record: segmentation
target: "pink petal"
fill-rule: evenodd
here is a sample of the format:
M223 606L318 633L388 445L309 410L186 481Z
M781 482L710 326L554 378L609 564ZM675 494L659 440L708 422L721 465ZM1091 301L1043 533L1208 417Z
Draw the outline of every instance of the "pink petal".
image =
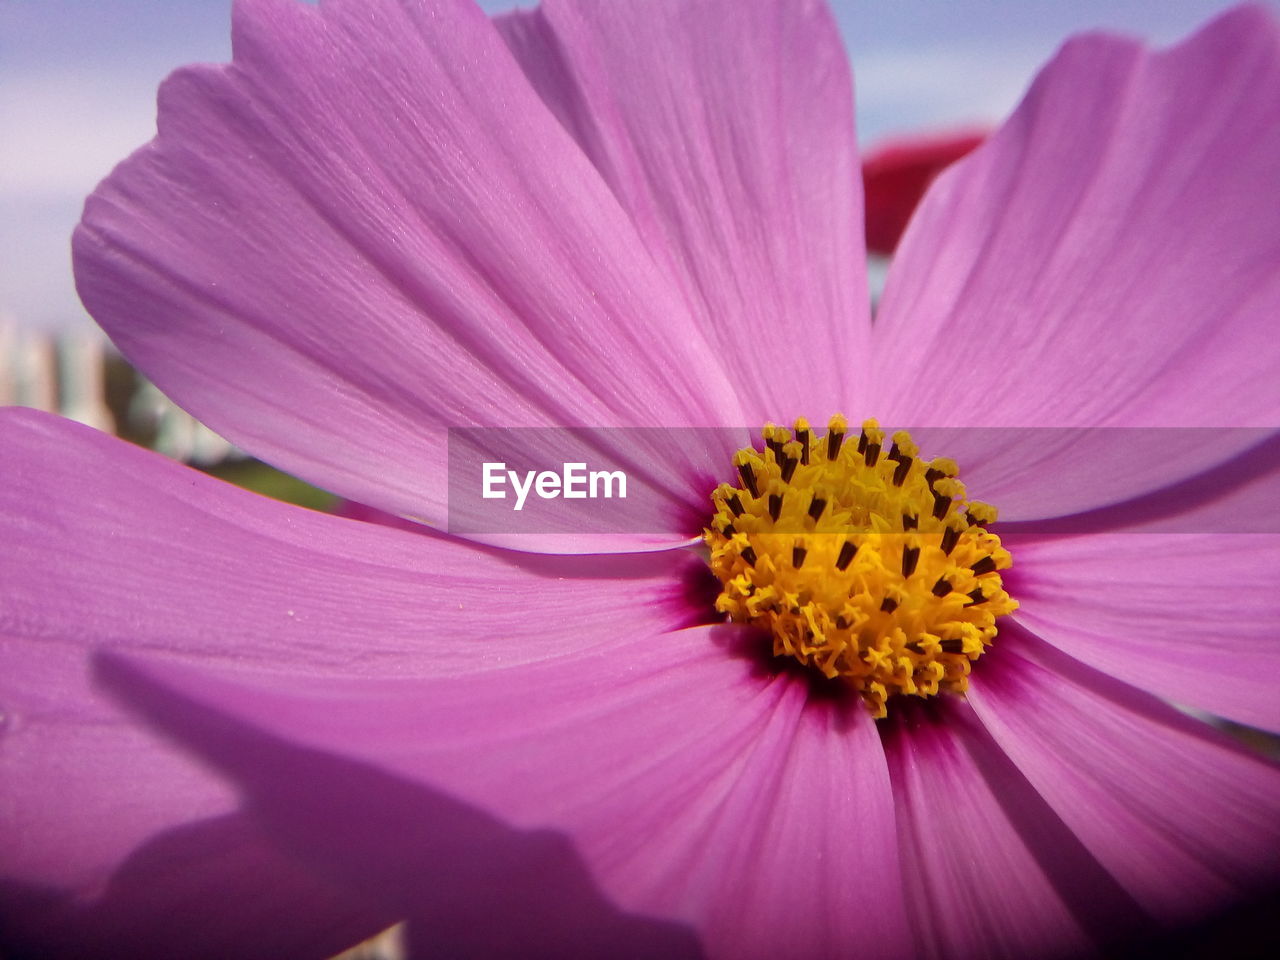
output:
M1000 536L1027 535L1034 537L1106 532L1189 533L1280 533L1280 518L1274 508L1280 493L1280 433L1268 432L1267 439L1211 469L1129 500L1058 518L1008 522L1001 513ZM1184 431L1159 431L1179 435ZM1241 431L1223 431L1241 436Z
M996 504L1002 521L1018 523L1031 533L1053 528L1057 519L1124 505L1127 511L1148 497L1164 497L1170 488L1193 484L1218 470L1237 471L1239 462L1264 455L1278 437L1274 430L1259 428L1044 428L990 427L982 428L917 428L910 431L926 456L947 456L958 462L969 495Z
M159 93L159 137L117 168L90 199L74 241L78 288L89 309L132 361L199 418L254 453L325 488L397 514L443 522L445 514L445 427L463 425L714 425L741 422L719 361L691 324L684 302L643 249L641 237L604 182L536 96L487 18L464 0L362 0L314 8L288 0L237 0L233 21L234 63L178 71ZM666 489L687 497L686 478L670 477ZM613 455L606 431L595 438L601 455Z
M509 554L428 532L417 534L316 513L259 497L63 419L10 407L0 415L0 443L6 451L4 484L0 489L0 523L5 524L7 604L3 612L24 636L63 636L250 668L357 675L448 674L566 655L612 638L619 609L658 631L694 623L711 608L691 601L706 567L692 552L585 558ZM484 647L460 648L458 636ZM428 624L448 637L426 636ZM546 617L554 620L557 630L545 630Z
M690 315L720 355L742 400L748 426L805 415L823 423L833 412L861 406L869 329L859 180L849 73L843 43L824 4L788 0L650 0L644 3L605 4L576 0L548 0L536 10L503 16L497 23L535 88L585 151L636 224L647 248L683 293Z
M975 668L969 699L991 735L1070 830L1147 911L1167 922L1188 922L1269 882L1275 883L1280 859L1280 770L1199 722L1056 651L1015 628L1001 631L1000 647Z
M910 949L901 901L888 779L873 725L857 701L813 701L805 679L762 671L756 660L733 652L740 635L724 627L702 627L658 635L634 628L627 618L618 643L575 657L441 681L381 679L220 678L209 672L141 660L111 667L116 689L158 724L212 760L251 791L275 788L271 772L241 751L190 729L192 713L210 709L293 744L372 762L397 777L450 797L521 830L550 830L568 835L606 897L628 912L674 920L694 927L712 957L849 956L859 944L875 943L878 956L904 956Z
M938 178L913 221L893 267L875 327L874 411L886 423L1016 426L1273 426L1280 421L1280 395L1273 386L1280 352L1272 321L1280 307L1280 234L1276 171L1280 165L1280 29L1264 6L1231 11L1177 48L1153 53L1130 41L1095 34L1070 41L1042 73L1010 121L979 149ZM1094 507L1180 480L1245 448L1227 442L1207 458L1202 450L1147 463L1145 475L1122 491L1102 476ZM1056 460L1063 467L1082 460L1081 451L1064 443ZM1017 478L1006 489L1034 493L1036 487ZM1052 484L1052 460L1040 472Z
M90 683L85 656L96 648L133 651L255 675L265 671L293 677L446 675L509 669L513 664L574 655L598 643L615 643L621 610L635 629L652 635L693 622L709 605L691 600L705 567L695 555L681 553L583 559L505 555L427 533L413 534L297 509L238 490L87 428L46 415L10 408L0 413L3 482L0 486L0 579L6 587L0 612L0 713L5 719L0 765L7 843L0 875L28 884L91 896L124 859L165 828L228 813L235 797L193 763L131 724Z
M1103 672L1174 701L1254 726L1280 732L1280 644L1276 643L1276 627L1280 620L1280 534L1162 533L1123 532L1010 543L1017 563L1009 585L1021 606L1014 617L1046 641Z
M1021 777L972 717L972 711L960 701L941 701L924 705L912 702L893 705L885 729L885 747L894 788L908 908L917 929L917 956L951 958L1061 956L1093 953L1097 941L1133 925L1140 914Z

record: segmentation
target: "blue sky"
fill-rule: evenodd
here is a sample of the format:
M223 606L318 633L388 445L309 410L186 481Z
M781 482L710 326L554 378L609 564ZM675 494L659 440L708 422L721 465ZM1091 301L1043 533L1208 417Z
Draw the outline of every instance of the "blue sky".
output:
M84 197L113 165L154 134L154 92L162 77L185 63L225 61L229 56L229 0L0 0L0 318L41 327L71 327L88 323L71 284L68 239ZM893 132L997 121L1010 111L1037 68L1070 33L1101 27L1136 34L1164 44L1177 39L1232 3L1220 0L855 0L831 2L854 61L860 138L866 144ZM492 12L532 3L484 0L480 5Z

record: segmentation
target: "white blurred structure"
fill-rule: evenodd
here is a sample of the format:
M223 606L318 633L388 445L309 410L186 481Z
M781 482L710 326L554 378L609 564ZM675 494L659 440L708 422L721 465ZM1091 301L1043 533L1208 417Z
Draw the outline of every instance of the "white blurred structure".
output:
M105 345L102 336L91 331L55 337L46 332L21 326L9 318L0 316L0 404L24 406L57 413L107 432L115 432L115 421L106 403L105 390Z
M56 413L106 432L144 443L173 459L204 466L243 456L235 447L176 406L153 385L130 368L95 328L81 328L56 332L20 325L9 317L0 315L0 405L19 405ZM124 388L113 413L108 394L108 367L114 367Z
M149 426L154 430L153 449L173 458L201 466L208 466L230 459L244 456L238 449L175 405L153 384L140 378L140 386L129 402L127 417L129 422L143 428Z

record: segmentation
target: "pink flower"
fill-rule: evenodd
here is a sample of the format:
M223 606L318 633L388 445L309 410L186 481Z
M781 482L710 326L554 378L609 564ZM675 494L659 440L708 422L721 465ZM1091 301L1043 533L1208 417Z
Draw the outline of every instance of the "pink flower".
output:
M846 413L932 427L1211 427L1170 450L1162 432L1038 431L1011 451L989 430L951 451L970 489L998 506L1015 564L1004 582L1020 606L973 669L967 697L901 698L877 724L861 702L755 651L756 629L719 621L705 561L687 546L710 520L712 487L733 477L732 448L630 451L626 431L590 433L600 457L646 464L637 484L667 526L643 533L492 536L521 551L306 512L250 495L46 414L1 414L0 805L0 938L15 955L322 956L406 916L418 950L446 955L1047 956L1162 935L1266 889L1280 852L1280 772L1164 700L1279 731L1275 503L1280 232L1280 29L1263 8L1235 10L1169 52L1095 35L1064 46L1002 129L935 182L903 241L873 326L867 303L849 77L840 41L820 4L790 0L557 1L491 22L462 0L239 0L232 65L181 70L160 91L159 137L119 167L90 199L73 245L81 297L128 357L189 410L237 444L342 496L437 525L445 521L448 426L726 426Z

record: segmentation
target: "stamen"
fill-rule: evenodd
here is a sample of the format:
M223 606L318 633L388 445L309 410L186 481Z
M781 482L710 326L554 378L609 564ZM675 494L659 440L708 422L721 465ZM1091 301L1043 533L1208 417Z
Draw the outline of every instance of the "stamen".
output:
M828 461L834 461L838 455L847 429L847 420L841 415L832 416L829 426L829 431L827 437L827 457Z
M875 420L864 421L855 443L846 443L848 420L832 416L824 442L803 418L795 420L794 431L771 423L763 431L761 448L740 450L733 459L741 485L722 484L711 494L716 513L705 532L712 569L723 586L715 607L731 620L760 627L772 635L775 655L792 657L831 678L841 678L857 691L875 716L885 715L887 699L895 695L931 696L943 691L964 692L971 666L997 636L996 620L1018 606L1004 591L1000 573L1012 564L1008 553L986 527L997 519L995 509L967 498L957 465L947 458L923 459L907 431L893 433L891 444Z
M811 431L808 422L805 418L799 418L795 421L794 429L797 442L801 445L800 463L808 466L810 451L809 452Z
M996 571L996 565L995 560L990 556L986 556L972 564L970 568L975 576L980 576Z
M876 464L881 450L883 439L883 431L879 427L875 420L868 420L863 423L859 441L858 451L864 455L864 466L871 467Z
M908 475L914 462L914 458L905 456L893 457L891 454L891 459L897 460L898 465L895 469L892 479L892 482L895 487L901 487ZM897 450L896 444L894 450Z
M759 497L759 490L753 466L748 459L744 458L737 463L737 467L741 478L746 489L754 500ZM742 457L743 451L737 456Z
M784 445L781 474L781 478L784 483L790 483L800 462L801 456L800 446L798 442L792 441Z
M975 501L969 503L967 507L967 514L969 521L972 525L985 527L996 520L996 509L987 504Z
M784 441L779 432L781 429L772 424L767 424L762 432L767 446L773 453L775 462L780 463L781 461Z
M918 547L904 547L902 554L902 565L901 563L902 575L905 578L910 577L915 571L919 562L920 550Z
M769 497L769 513L772 520L776 523L779 519L781 512L783 497L779 494L771 494Z

